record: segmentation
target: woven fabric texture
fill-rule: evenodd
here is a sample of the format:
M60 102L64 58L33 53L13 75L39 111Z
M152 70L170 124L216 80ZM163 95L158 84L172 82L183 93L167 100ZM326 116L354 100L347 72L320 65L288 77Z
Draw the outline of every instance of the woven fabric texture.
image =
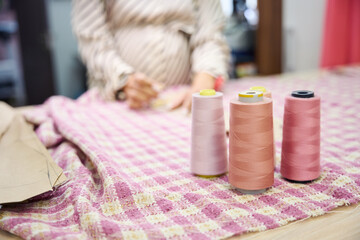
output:
M27 114L27 119L37 125L36 133L49 150L56 163L63 169L69 181L54 192L41 195L23 203L4 206L0 211L0 228L27 239L173 239L217 239L252 231L260 231L278 227L291 221L321 215L339 206L357 203L360 199L360 67L353 67L330 72L262 78L251 78L227 83L225 90L225 106L228 107L228 100L239 91L255 85L262 85L271 90L274 101L274 116L280 123L283 113L284 97L293 90L307 89L312 90L322 98L321 175L318 180L305 184L291 183L283 179L279 173L280 159L277 159L274 186L261 195L242 195L229 184L227 176L207 179L192 176L189 171L190 139L190 117L158 110L130 111L124 104L104 102L95 99L90 91L75 101L62 97L53 97ZM277 134L276 141L277 156L280 156L281 138Z

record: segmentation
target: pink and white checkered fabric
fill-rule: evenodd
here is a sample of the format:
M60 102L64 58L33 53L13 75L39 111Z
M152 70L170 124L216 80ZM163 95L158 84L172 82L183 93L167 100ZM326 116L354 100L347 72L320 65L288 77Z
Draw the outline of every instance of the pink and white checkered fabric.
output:
M284 96L293 90L312 89L322 97L322 168L321 177L312 183L304 184L290 183L280 177L278 161L276 169L274 186L265 193L258 195L244 195L236 191L229 183L226 175L218 178L206 179L193 176L189 173L190 129L190 118L167 112L151 110L137 112L128 110L122 103L107 103L94 99L90 91L76 101L61 97L52 97L43 105L30 112L26 118L39 125L36 131L38 136L47 147L54 159L70 180L51 194L44 194L25 203L4 206L0 213L0 228L28 239L150 239L181 238L204 239L223 238L249 231L259 231L278 227L292 221L322 214L338 206L357 203L360 199L360 68L353 67L334 73L248 79L228 83L225 90L226 99L236 95L236 91L255 85L262 85L272 90L274 101L274 116L281 120L283 112ZM279 138L276 143L279 157L281 143Z

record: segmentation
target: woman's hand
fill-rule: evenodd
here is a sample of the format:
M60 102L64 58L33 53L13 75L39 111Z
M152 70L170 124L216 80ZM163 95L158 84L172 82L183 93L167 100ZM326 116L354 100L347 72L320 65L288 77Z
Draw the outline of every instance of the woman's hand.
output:
M130 74L127 83L124 88L124 92L126 97L126 102L131 109L138 109L143 108L148 106L151 100L157 97L158 93L154 88L154 81L148 78L145 74L139 73Z
M171 105L170 109L173 110L180 107L184 107L185 108L189 111L191 110L192 98L192 94L196 92L198 92L203 89L214 89L215 83L215 78L212 76L206 73L197 73L190 88L179 96Z

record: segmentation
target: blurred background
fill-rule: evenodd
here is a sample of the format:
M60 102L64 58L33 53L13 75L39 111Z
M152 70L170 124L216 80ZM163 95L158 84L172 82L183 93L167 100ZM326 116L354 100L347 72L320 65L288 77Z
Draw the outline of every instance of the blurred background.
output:
M0 99L16 106L42 103L49 97L53 95L62 95L72 98L76 98L86 90L86 70L79 59L76 40L72 33L71 22L71 0L0 0ZM304 0L300 1L290 0L221 0L222 7L227 19L226 27L224 33L231 49L232 60L229 75L233 78L239 78L250 75L266 75L286 72L305 71L319 68L324 16L326 0Z

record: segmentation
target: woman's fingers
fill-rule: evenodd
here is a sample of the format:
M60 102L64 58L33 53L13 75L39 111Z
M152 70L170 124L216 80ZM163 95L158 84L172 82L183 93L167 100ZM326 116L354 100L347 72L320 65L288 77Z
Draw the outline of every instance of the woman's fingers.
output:
M192 96L191 92L190 94L188 93L185 98L183 103L183 107L187 109L190 113L191 110L192 102Z
M130 76L127 84L124 89L125 95L126 93L127 102L128 106L132 109L139 109L145 107L146 107L153 98L157 97L158 92L157 91L153 89L153 85L152 81L143 74L141 73L135 73Z
M180 105L181 107L183 103L187 93L187 91L185 92L180 94L171 104L169 108L170 110L174 110L180 107Z
M149 102L150 98L150 97L143 92L136 89L128 89L126 93L127 98L131 99L135 101L145 103Z
M126 97L132 99L139 102L148 103L154 98L157 96L157 93L154 93L147 89L143 89L131 88L130 87L126 89Z
M132 80L133 81L129 81L128 86L128 88L132 89L136 89L136 91L140 92L147 97L147 99L155 98L158 94L159 93L155 90L154 90L152 81L145 77L145 75L141 74L136 74ZM139 78L142 77L144 78Z
M128 108L134 109L138 109L142 108L142 103L134 100L135 99L127 99L126 101L128 106L130 107Z
M157 97L158 93L159 92L155 91L152 87L144 86L139 86L137 85L133 87L137 91L142 93L142 94L146 95L148 99L149 99Z
M154 82L145 75L141 73L137 73L133 75L133 81L130 82L132 82L134 87L141 88L152 88L153 83Z

